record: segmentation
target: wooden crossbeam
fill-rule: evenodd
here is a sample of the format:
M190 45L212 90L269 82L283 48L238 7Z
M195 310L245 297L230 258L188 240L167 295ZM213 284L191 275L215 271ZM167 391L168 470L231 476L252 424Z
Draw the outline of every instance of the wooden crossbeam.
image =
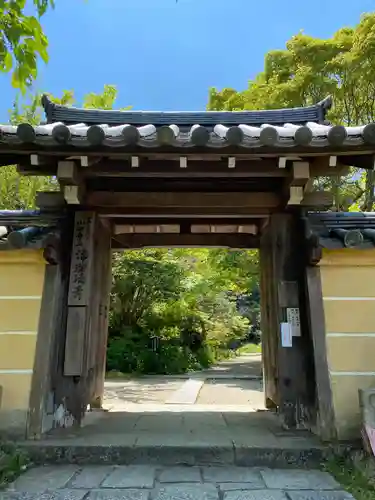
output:
M315 191L311 192L305 192L301 205L306 207L313 208L327 208L332 207L334 199L332 192L322 191Z
M36 195L35 203L38 208L58 208L64 206L65 202L64 193L60 191L55 191L51 192L37 192Z
M279 198L277 194L270 192L256 192L252 193L246 192L237 193L229 192L222 193L212 192L194 192L190 193L184 192L118 192L96 191L87 193L87 206L107 207L160 208L164 209L168 208L172 209L177 207L186 208L194 207L199 208L221 207L262 208L276 208L279 204Z
M82 185L65 185L63 188L64 197L67 204L73 204L77 205L83 203L84 195L84 186Z
M198 234L170 234L157 233L153 234L134 234L118 235L112 238L112 249L138 248L149 247L217 247L240 248L259 248L259 237L254 235L237 233L238 234L220 234L216 233Z
M61 185L62 184L79 185L81 179L81 175L78 167L75 161L69 160L65 161L59 161L57 171L57 177Z
M253 159L240 157L216 158L212 159L208 156L198 160L193 160L188 156L188 168L180 168L179 158L171 160L148 159L147 157L137 156L129 157L129 159L103 158L96 156L87 156L69 157L33 154L25 157L25 161L18 165L19 174L31 176L40 175L56 175L59 161L74 161L81 165L81 175L88 177L208 177L287 177L289 173L289 166L293 165L291 160L285 161L285 168L279 168L278 158L257 158ZM369 168L373 163L372 156L363 156L361 157L347 157L337 156L336 166L332 169L332 156L321 156L301 159L300 162L309 160L311 177L319 176L346 175L349 169L349 165L355 165L357 161Z
M301 162L293 162L289 177L285 179L284 188L286 201L288 205L300 205L302 201L304 196L305 186L308 182L310 178L310 166L308 162Z

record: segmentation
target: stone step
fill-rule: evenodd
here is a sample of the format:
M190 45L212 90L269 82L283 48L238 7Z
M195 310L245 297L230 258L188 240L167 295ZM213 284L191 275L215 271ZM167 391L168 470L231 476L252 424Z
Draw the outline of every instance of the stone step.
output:
M35 442L25 442L20 446L30 457L33 463L38 465L49 464L64 464L97 465L109 464L114 465L143 464L166 465L205 465L209 464L280 468L297 467L317 467L331 456L331 449L323 446L293 446L281 448L273 447L230 445L215 446L214 444L196 443L181 445L146 445L132 446L109 444L93 444L87 445L82 443L75 445L71 443L67 445L63 443L39 443Z

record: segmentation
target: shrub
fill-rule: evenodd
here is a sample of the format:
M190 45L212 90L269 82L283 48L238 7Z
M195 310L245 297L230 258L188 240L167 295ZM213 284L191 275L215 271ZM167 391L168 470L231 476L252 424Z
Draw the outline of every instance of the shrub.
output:
M109 336L107 359L107 370L126 373L163 374L179 373L208 367L218 359L229 356L232 344L243 342L249 331L249 320L239 314L234 291L230 293L225 288L236 288L228 281L233 272L232 265L247 262L236 254L225 260L217 250L212 255L209 250L162 250L129 251L115 258L113 269L112 307L110 313ZM237 281L240 271L236 269L235 277ZM227 266L225 274L219 267Z

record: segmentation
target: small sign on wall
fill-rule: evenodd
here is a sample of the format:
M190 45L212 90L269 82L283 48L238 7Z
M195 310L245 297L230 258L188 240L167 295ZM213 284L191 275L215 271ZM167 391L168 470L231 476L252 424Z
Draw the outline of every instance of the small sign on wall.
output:
M292 347L292 330L291 326L288 322L284 322L280 324L281 336L281 343L282 347Z
M301 336L300 317L300 313L299 308L287 308L287 320L291 327L292 332L292 336L299 337Z

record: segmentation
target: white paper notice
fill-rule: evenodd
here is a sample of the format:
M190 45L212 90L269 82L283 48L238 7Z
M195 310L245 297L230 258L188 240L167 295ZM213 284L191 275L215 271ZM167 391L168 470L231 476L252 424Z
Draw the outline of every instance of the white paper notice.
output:
M291 325L292 331L292 336L299 337L301 336L300 319L300 313L299 308L287 308L287 320L290 325Z
M285 322L281 323L280 327L281 331L281 343L282 347L292 347L292 329L290 324Z

